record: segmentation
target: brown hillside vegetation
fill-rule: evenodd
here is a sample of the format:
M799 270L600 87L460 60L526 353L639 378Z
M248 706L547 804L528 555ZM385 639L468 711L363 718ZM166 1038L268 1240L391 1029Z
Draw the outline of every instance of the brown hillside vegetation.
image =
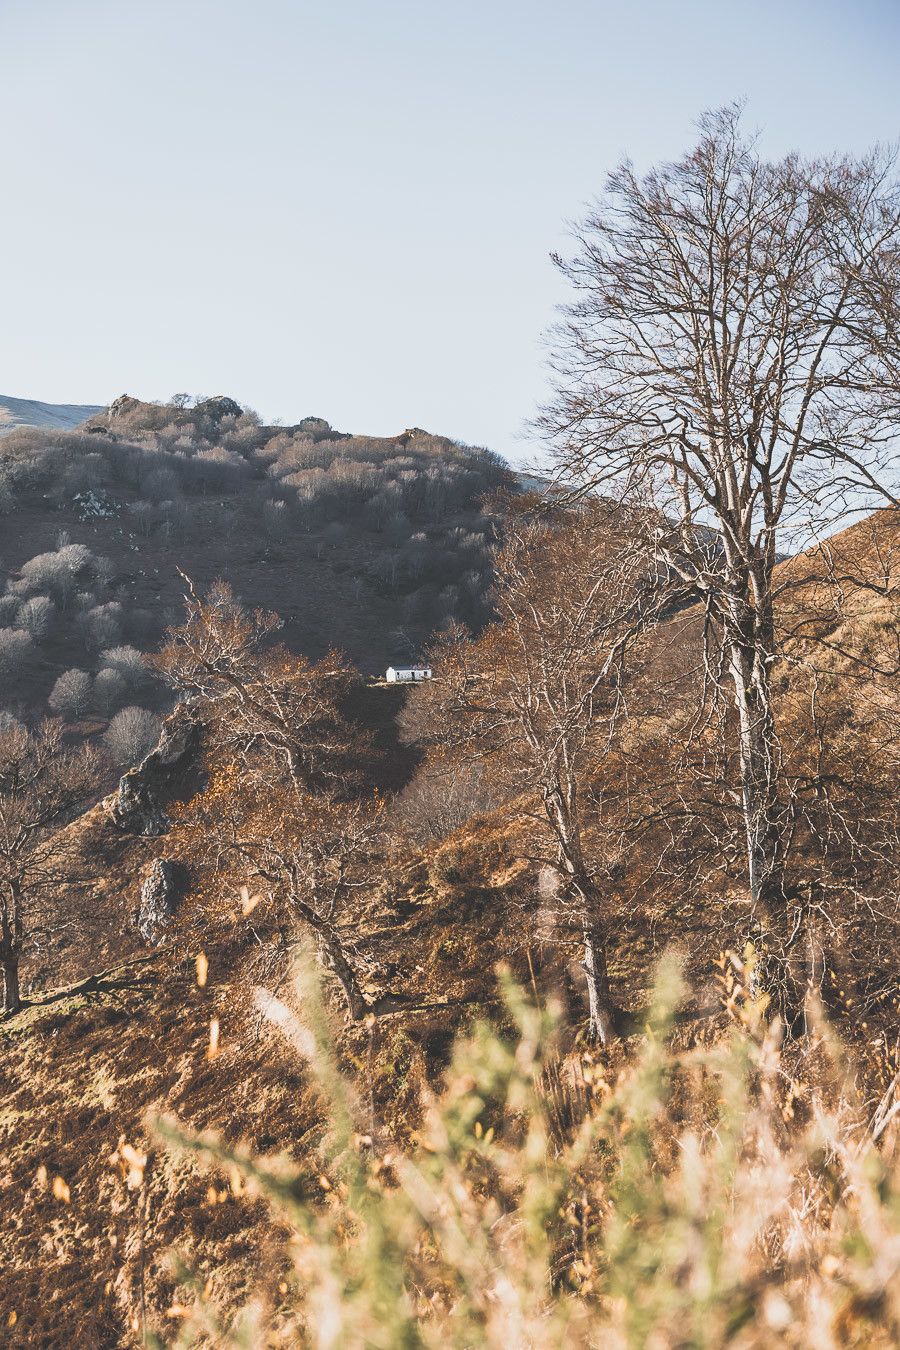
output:
M175 630L161 664L204 721L202 756L167 782L167 834L141 838L114 825L111 798L65 828L65 863L90 924L47 941L25 970L41 977L20 1013L2 1021L0 1325L10 1346L185 1344L427 1345L458 1334L460 1344L594 1345L684 1344L676 1327L694 1325L692 1345L892 1345L900 1328L894 1097L896 1015L897 515L883 512L779 569L783 653L775 677L787 779L799 804L792 867L816 917L802 959L833 1033L811 1003L809 1030L783 1047L764 1015L766 924L748 911L736 821L718 789L735 772L717 734L725 710L703 704L695 609L661 614L640 638L639 658L623 674L622 715L591 724L582 849L601 897L620 1038L601 1051L588 1042L580 925L559 899L552 829L514 761L480 728L484 792L495 808L424 847L408 843L388 746L404 691L343 686L330 703L331 666L296 662L221 593ZM434 653L438 679L412 696L404 721L427 755L420 781L439 785L470 769L471 755L427 711L444 705L455 658L481 671L500 634L470 642L453 635ZM149 951L132 925L141 883L160 856L183 868L185 895ZM312 936L326 972L324 1021L312 985L290 978L303 933ZM681 955L683 990L665 984L650 1015L656 963L672 947ZM730 1218L719 1222L696 1206L724 1186ZM584 518L552 524L553 549L590 527ZM528 996L501 995L493 971L504 961ZM502 1298L488 1274L500 1265L511 1282ZM452 1213L424 1196L453 1195Z

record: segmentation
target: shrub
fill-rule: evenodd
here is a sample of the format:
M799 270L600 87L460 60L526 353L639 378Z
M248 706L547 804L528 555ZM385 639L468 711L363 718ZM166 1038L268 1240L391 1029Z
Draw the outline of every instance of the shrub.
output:
M99 454L93 453L68 462L52 492L52 498L61 504L69 502L77 496L88 493L102 482L105 475L105 463Z
M443 765L426 763L396 800L395 812L402 829L413 842L423 845L443 840L474 817L491 810L499 804L499 797L485 782L484 769L482 764Z
M244 409L243 413L236 419L232 429L225 431L222 437L222 443L226 449L236 452L244 457L248 457L268 439L268 429L262 427L258 414L249 409Z
M369 567L369 574L383 586L391 591L396 591L401 567L401 560L399 554L393 550L387 550L375 556Z
M58 677L48 698L48 703L52 710L69 720L82 716L91 707L93 682L89 673L73 667Z
M151 673L140 651L127 644L104 650L101 654L101 669L113 669L119 672L130 689L135 690L144 687L151 678Z
M108 717L119 707L124 700L128 691L128 684L121 672L113 668L100 669L95 678L93 692L94 704L98 712Z
M367 527L378 532L383 531L389 522L397 518L400 513L400 503L402 499L399 493L389 490L382 490L369 499L364 510L363 517Z
M32 640L29 633L17 628L0 628L0 673L9 678L14 678L23 672L33 652Z
M150 502L143 500L130 503L128 508L130 517L138 534L147 537L152 533L157 517L156 513Z
M226 1350L252 1343L304 1345L327 1313L330 1346L468 1346L486 1350L588 1350L592 1347L736 1347L895 1345L898 1320L896 1277L900 1175L897 1159L853 1126L863 1105L848 1086L834 1104L795 1114L788 1104L806 1097L750 1003L743 1002L732 1037L713 1050L705 1042L683 1052L670 1045L677 988L671 967L662 972L642 1043L618 1072L586 1048L564 1058L552 1013L536 1010L505 980L508 1036L483 1023L457 1043L441 1095L428 1101L418 1150L403 1151L363 1126L352 1086L343 1077L312 978L307 975L295 1000L303 1015L260 990L259 1008L301 1053L319 1086L330 1129L321 1151L301 1165L256 1154L210 1133L196 1134L169 1118L155 1121L155 1134L178 1158L265 1197L284 1233L281 1295L262 1294L215 1341ZM174 1300L183 1346L206 1344L208 1328L224 1325L213 1282L200 1271L190 1280L197 1299L189 1308Z
M56 595L64 585L71 591L72 579L70 570L57 552L36 555L21 566L19 582L14 583L16 591L20 594L26 595L40 592L42 590L53 590Z
M55 607L51 599L46 596L34 596L23 603L19 610L16 622L18 626L27 630L33 639L37 641L47 636L51 629L56 612Z
M7 465L0 463L0 515L10 514L16 507L16 497L14 477L10 469Z
M104 586L111 586L116 577L117 571L115 564L110 558L103 556L97 556L93 561L92 566L94 575L97 581Z
M10 627L17 626L15 622L21 605L21 599L13 593L0 596L0 627Z
M444 621L452 620L455 616L459 605L459 589L454 585L449 585L442 588L438 597L438 605Z
M27 595L48 592L60 603L64 605L68 602L76 587L77 580L97 562L94 556L86 546L78 544L69 544L56 551L37 555L24 564L20 570L20 579L14 589L21 594Z
M60 565L64 566L74 575L79 573L93 566L97 561L93 553L86 545L70 543L59 548L54 556Z
M121 603L114 601L89 608L80 618L80 624L87 646L97 649L110 648L121 636L123 612Z
M262 511L263 528L267 536L276 541L282 541L287 538L290 531L290 520L288 510L284 501L267 499L263 502Z
M190 484L203 493L227 493L237 490L248 474L248 466L241 456L220 447L211 447L197 452L189 462Z
M160 718L144 708L132 705L124 708L114 716L104 735L105 744L118 764L133 764L142 759L157 742L161 725Z
M187 538L194 518L194 513L188 503L182 498L171 500L165 500L160 503L157 512L157 519L160 532L166 540L174 538Z
M283 479L284 484L296 490L298 503L322 509L331 501L332 491L328 474L320 468L310 468L291 473Z
M40 429L22 427L3 437L3 478L7 493L15 500L50 489L61 470L62 459L57 450L48 442L47 433Z
M411 529L409 520L403 511L395 511L384 521L383 532L387 541L397 547L409 537Z
M180 487L178 478L171 468L158 467L141 479L141 490L149 502L157 505L164 501L171 501L179 495Z

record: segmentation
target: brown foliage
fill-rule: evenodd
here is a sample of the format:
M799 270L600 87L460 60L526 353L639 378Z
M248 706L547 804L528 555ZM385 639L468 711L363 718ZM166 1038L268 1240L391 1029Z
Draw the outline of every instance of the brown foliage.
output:
M589 809L595 838L603 834L605 822L603 768L626 710L633 662L664 607L667 591L627 514L592 501L567 518L521 522L496 561L496 620L474 644L456 630L432 655L440 677L416 697L414 724L428 719L432 739L476 760L488 760L508 791L536 797L553 848L542 859L558 878L557 908L583 940L591 1010L591 1032L605 1040L612 1034L614 1019L606 967L607 919L598 874L610 860L611 847L589 859L585 853L584 816Z
M337 652L316 663L295 657L270 641L280 626L278 615L261 610L247 612L224 582L216 582L205 599L199 599L187 577L185 624L170 630L167 642L154 663L182 698L192 699L212 725L214 738L237 759L251 765L253 750L263 750L268 768L273 760L278 761L299 794L316 786L346 792L352 773L354 737L339 708L357 675Z

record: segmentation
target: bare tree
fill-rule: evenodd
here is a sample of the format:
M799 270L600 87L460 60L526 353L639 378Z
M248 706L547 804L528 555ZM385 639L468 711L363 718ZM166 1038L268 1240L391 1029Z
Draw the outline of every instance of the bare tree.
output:
M48 591L64 609L74 593L78 580L96 569L98 561L89 548L80 544L65 543L55 551L37 555L25 563L20 570L20 580L13 585L16 592L26 596Z
M97 783L97 766L93 756L87 749L76 752L63 749L59 724L49 722L33 733L10 719L0 725L0 967L3 977L5 1011L14 1013L20 1005L20 962L29 942L39 937L42 908L64 875L64 847L54 832Z
M654 508L644 517L658 560L693 587L706 606L708 673L717 684L728 675L735 712L751 901L764 913L786 920L791 898L785 872L789 809L782 790L771 674L777 651L775 612L779 552L895 496L897 467L895 428L900 401L900 196L886 156L766 162L741 134L739 109L731 107L702 118L700 143L683 159L639 177L627 162L611 175L605 196L577 230L575 256L556 262L577 292L555 334L556 395L538 423L553 445L558 473L581 492L599 492Z
M264 749L259 766L251 755L243 760L237 772L218 774L195 816L196 850L217 867L237 864L254 890L261 892L285 939L276 951L282 952L296 942L298 933L313 935L322 964L333 973L342 990L351 1019L408 1010L414 1003L405 994L372 994L366 990L361 973L372 965L359 924L358 897L376 884L384 856L382 811L376 802L339 802L328 794L301 792L285 773L283 764ZM247 791L261 766L268 768L267 792Z
M23 602L19 610L16 622L19 627L25 629L35 641L39 641L49 635L55 616L55 607L48 596L35 596Z
M73 668L58 676L48 697L48 704L52 710L67 719L74 719L84 714L90 706L93 689L93 682L91 676L83 670Z
M292 656L271 640L282 623L276 614L260 610L247 612L224 582L216 582L205 599L198 596L186 577L186 623L169 631L168 641L154 663L182 697L191 698L215 723L216 739L242 761L247 761L252 748L262 746L282 762L298 792L318 784L353 781L353 736L339 708L356 677L344 659L334 652L316 664Z
M112 669L118 671L132 690L138 690L146 686L150 680L152 673L142 654L130 644L102 650L100 660L101 669Z
M33 653L33 644L30 636L26 631L15 628L1 628L0 633L0 674L10 678L20 675L25 669Z
M474 762L461 764L452 759L446 765L434 760L427 760L396 800L394 815L403 833L419 845L428 845L442 840L459 829L475 816L486 813L499 804L497 795L485 780L484 765Z
M133 705L122 709L112 718L104 736L104 741L117 763L124 765L133 765L142 759L158 741L161 725L160 718L149 710Z
M79 617L79 625L88 646L94 649L114 649L113 645L121 636L123 614L122 605L115 600L104 604L95 605Z
M636 544L626 516L598 503L588 503L570 519L527 523L512 533L496 562L496 620L474 644L457 629L432 653L438 677L418 692L413 719L436 742L455 745L474 760L491 760L511 791L536 795L555 850L547 860L559 876L559 915L579 933L588 993L590 1034L604 1042L614 1036L616 1019L608 972L608 908L595 864L586 856L584 799L589 795L591 829L601 830L604 810L602 768L625 705L626 677L632 650L659 615L664 589L656 584L647 551Z
M123 701L127 691L127 683L121 672L113 668L104 668L98 672L94 680L93 693L94 703L98 711L107 716L111 715L115 710L117 705Z

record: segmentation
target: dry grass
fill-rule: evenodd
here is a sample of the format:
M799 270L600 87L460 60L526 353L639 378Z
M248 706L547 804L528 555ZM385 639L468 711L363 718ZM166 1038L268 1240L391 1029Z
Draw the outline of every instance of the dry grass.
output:
M779 1050L779 1036L747 994L741 962L723 975L732 1031L725 1039L678 1048L670 1033L681 984L670 962L662 970L646 1035L616 1071L590 1056L559 1062L553 1016L536 1011L507 980L505 995L517 1035L503 1038L483 1024L459 1043L441 1095L429 1101L415 1147L402 1153L361 1121L362 1107L339 1071L309 976L302 983L303 1022L281 1008L278 1023L309 1057L330 1108L322 1151L302 1167L227 1146L218 1135L194 1135L169 1118L157 1121L156 1131L173 1155L209 1169L208 1208L248 1195L264 1197L284 1229L282 1276L275 1287L256 1284L239 1316L220 1310L214 1283L182 1261L169 1318L178 1333L160 1332L159 1345L366 1347L645 1347L892 1346L900 1332L900 1192L895 1143L886 1130L874 1147L870 1120L825 1027L820 1028L800 1080Z
M201 989L192 952L149 962L130 988L29 1009L3 1027L0 1187L13 1201L3 1211L0 1322L10 1346L128 1347L154 1332L163 1344L370 1346L758 1346L889 1345L898 1328L890 1283L899 1261L895 1118L871 1146L880 1101L891 1104L891 1064L853 1059L825 1031L784 1053L747 997L740 968L720 968L721 1015L711 1019L672 1018L683 989L665 985L646 1033L603 1058L591 1053L557 1023L558 1001L546 996L549 965L537 985L545 1011L535 1010L509 985L490 1027L465 1010L455 1052L446 1014L334 1035L309 983L287 1001L288 1042L261 1021L249 998L252 948L234 935L207 950L208 974ZM409 969L415 952L428 963L417 979L465 988L487 961L505 943L503 884L510 883L504 831L486 822L433 861L412 860L394 876L395 944ZM219 1053L208 1058L211 1019L221 1024ZM480 856L486 885L466 891ZM432 1096L440 1065L449 1063L444 1087Z

